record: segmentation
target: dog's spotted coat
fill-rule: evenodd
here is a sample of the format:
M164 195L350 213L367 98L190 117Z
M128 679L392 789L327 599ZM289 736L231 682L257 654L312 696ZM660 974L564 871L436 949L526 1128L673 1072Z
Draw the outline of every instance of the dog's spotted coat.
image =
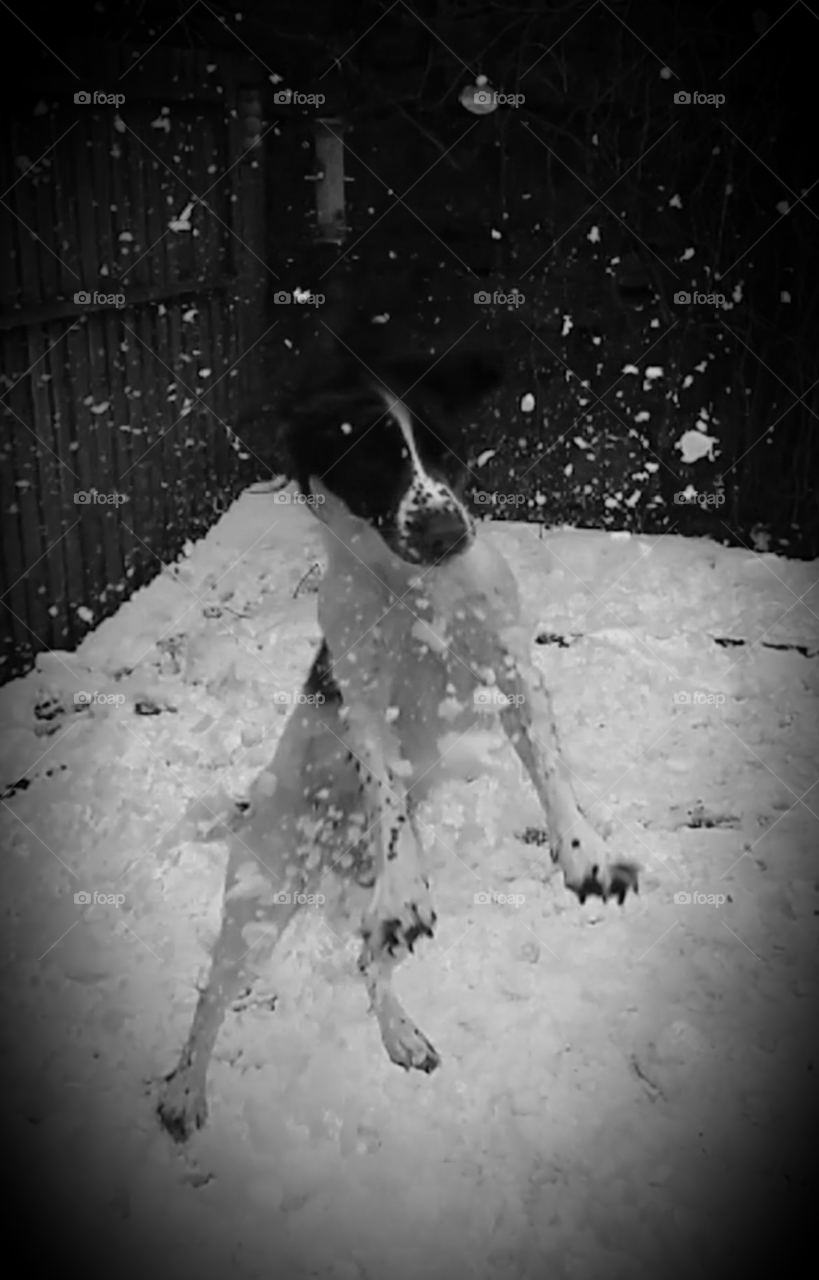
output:
M477 531L458 493L460 465L447 444L446 420L497 385L497 372L478 356L415 359L384 357L368 334L360 332L340 342L321 383L297 402L283 435L291 471L303 492L314 496L329 563L319 594L318 616L324 638L304 690L323 698L294 709L271 766L260 778L250 811L229 832L230 850L222 928L181 1060L164 1085L158 1113L171 1135L180 1141L204 1123L206 1078L210 1057L225 1014L245 982L248 955L262 937L275 943L297 906L294 895L314 891L328 871L349 876L368 894L361 915L362 950L359 963L387 1053L394 1063L430 1072L441 1062L436 1050L403 1009L391 987L392 971L423 935L432 936L435 920L416 809L461 754L473 728L486 728L487 714L475 705L475 691L489 686L507 697L496 714L544 806L552 858L582 903L589 893L622 900L638 884L635 865L611 861L603 841L580 812L558 746L549 695L532 663L515 580L504 560Z

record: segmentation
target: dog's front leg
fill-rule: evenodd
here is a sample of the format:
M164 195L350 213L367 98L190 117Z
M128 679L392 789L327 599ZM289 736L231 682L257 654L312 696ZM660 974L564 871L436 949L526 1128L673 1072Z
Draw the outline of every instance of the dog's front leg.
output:
M633 862L613 860L605 842L582 812L577 802L570 773L561 754L550 694L540 672L534 667L525 679L519 661L501 642L485 640L489 650L481 656L494 673L497 685L509 701L500 713L504 730L531 779L545 812L553 860L561 869L566 884L583 903L588 895L597 895L605 899L613 895L622 904L629 889L638 890L638 866Z
M440 1063L440 1057L428 1039L407 1015L392 988L392 971L412 949L419 936L432 936L436 918L429 891L429 881L423 865L423 850L412 810L412 802L401 779L388 764L380 737L368 719L351 715L347 724L348 738L362 781L377 874L372 898L362 924L363 945L359 963L387 1054L395 1064L431 1073Z

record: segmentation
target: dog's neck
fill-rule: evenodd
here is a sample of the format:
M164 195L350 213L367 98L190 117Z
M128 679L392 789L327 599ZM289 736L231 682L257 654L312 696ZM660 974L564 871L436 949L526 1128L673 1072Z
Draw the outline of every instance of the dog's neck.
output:
M328 560L327 578L340 582L348 583L352 589L363 585L368 596L377 587L399 596L404 595L418 581L439 573L440 569L419 565L414 567L394 554L380 535L367 521L354 517L345 511L342 516L335 512L332 521L320 517L322 537Z
M518 620L520 605L516 582L503 558L485 537L479 535L466 551L434 566L412 565L396 556L369 522L351 515L347 508L330 494L326 494L326 500L315 513L321 525L329 565L320 592L320 615L328 608L333 616L346 609L362 617L368 616L370 610L390 607L396 599L412 598L415 611L429 608L438 613L450 614L464 607L479 610L481 618L494 618L496 627L503 627Z

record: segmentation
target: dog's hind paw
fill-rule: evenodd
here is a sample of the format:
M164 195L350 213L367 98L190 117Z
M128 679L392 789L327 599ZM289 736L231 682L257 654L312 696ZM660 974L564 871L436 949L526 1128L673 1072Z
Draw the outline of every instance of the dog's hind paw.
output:
M379 1015L379 1021L383 1043L392 1062L406 1070L415 1069L430 1075L441 1064L441 1058L431 1043L406 1015L401 1010Z
M165 1080L160 1099L156 1109L161 1124L175 1142L180 1143L187 1141L194 1132L204 1127L208 1116L204 1084L192 1077L189 1071L183 1069L171 1073Z

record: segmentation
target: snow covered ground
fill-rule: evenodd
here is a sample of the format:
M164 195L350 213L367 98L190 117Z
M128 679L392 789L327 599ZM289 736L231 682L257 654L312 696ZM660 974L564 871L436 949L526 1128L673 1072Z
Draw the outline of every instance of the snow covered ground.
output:
M227 1020L210 1074L211 1125L182 1152L157 1128L146 1083L175 1064L219 921L225 845L202 842L204 805L223 812L269 761L318 639L314 593L295 587L321 550L306 509L249 491L184 561L140 592L71 654L44 655L36 671L1 690L5 947L2 1098L8 1151L22 1196L36 1193L39 1233L17 1226L32 1260L44 1238L88 1275L430 1280L607 1279L732 1274L743 1246L753 1253L784 1212L799 1212L809 1184L816 1088L817 742L819 567L702 542L499 524L485 527L515 566L533 617L534 655L550 680L568 761L594 817L610 824L613 846L644 864L641 895L624 906L577 903L552 875L546 849L518 837L543 819L513 754L500 743L493 772L436 795L422 817L436 831L432 860L439 930L397 974L402 1000L444 1057L436 1076L405 1075L387 1060L355 969L356 948L311 908L294 921L268 977L276 1012L257 1004Z

